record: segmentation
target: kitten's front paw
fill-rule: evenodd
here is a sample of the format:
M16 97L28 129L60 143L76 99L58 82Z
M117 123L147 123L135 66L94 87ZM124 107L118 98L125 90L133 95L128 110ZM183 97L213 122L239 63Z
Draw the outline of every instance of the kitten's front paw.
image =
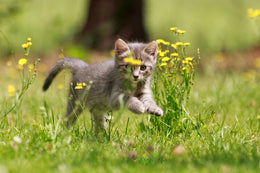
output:
M157 106L153 106L155 107L148 107L147 109L147 113L156 115L157 116L163 116L163 110L159 107Z
M133 112L137 114L140 114L145 112L145 108L143 104L143 103L136 99L137 100L131 101L128 105L128 109Z

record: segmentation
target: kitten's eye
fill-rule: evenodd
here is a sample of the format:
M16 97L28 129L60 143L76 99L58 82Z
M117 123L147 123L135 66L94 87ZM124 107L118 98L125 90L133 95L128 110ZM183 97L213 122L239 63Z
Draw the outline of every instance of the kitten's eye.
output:
M141 65L140 68L140 70L144 71L146 68L146 66L145 65Z

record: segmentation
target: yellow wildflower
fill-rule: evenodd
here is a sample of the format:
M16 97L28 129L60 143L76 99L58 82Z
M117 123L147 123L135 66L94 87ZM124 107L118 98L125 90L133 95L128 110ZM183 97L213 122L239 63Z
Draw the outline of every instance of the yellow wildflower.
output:
M26 64L27 63L27 59L23 58L21 58L18 62L18 64L22 66Z
M184 64L188 64L190 62L186 60L182 60L183 65Z
M124 62L128 63L135 66L138 66L142 64L143 63L139 60L134 59L130 57L126 57L128 58L124 58Z
M160 44L164 42L166 42L162 39L158 39L155 41L159 44Z
M80 90L78 89L83 89L83 87L82 83L77 83L75 87L75 89Z
M161 63L160 66L166 66L168 64L166 63Z
M32 70L34 69L34 65L33 64L29 64L28 67L31 71Z
M23 43L25 44L22 44L22 46L24 49L28 48L28 44L27 43Z
M172 46L174 49L178 49L177 48L176 44L171 44L171 48Z
M161 61L166 62L170 60L170 58L169 57L165 57L161 59L163 60Z
M139 60L133 59L132 63L131 64L135 66L139 66L143 63Z
M128 63L132 63L133 59L134 58L126 57L128 58L124 58L124 62Z
M75 89L80 90L78 89L83 89L83 86L82 85L79 85L75 86Z
M170 45L170 42L165 41L163 44L167 46Z
M28 47L32 46L32 42L27 42Z
M175 31L179 34L183 34L187 31L183 30L177 30Z
M255 9L254 11L251 7L249 10L248 8L248 17L251 18L255 18L259 16L260 16L260 9Z
M171 27L170 29L171 31L175 31L176 29L176 27Z
M161 52L160 51L159 56L165 56L165 52Z
M81 84L84 86L86 86L86 83L84 82Z
M189 46L190 44L190 42L188 42L184 43L185 46Z
M183 43L181 42L176 42L176 45L179 46L183 45Z
M14 85L8 85L7 89L9 96L10 97L14 97L15 95L15 89Z
M185 60L188 61L192 61L194 59L191 57L186 57Z
M188 67L183 67L182 70L188 72L190 72L190 68Z
M171 53L172 58L173 57L177 57L178 55L178 53Z
M29 37L27 38L27 42L31 42L32 39Z

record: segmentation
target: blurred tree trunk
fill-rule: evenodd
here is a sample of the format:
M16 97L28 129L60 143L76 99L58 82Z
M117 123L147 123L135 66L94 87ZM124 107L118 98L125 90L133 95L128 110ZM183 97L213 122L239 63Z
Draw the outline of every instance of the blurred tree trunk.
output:
M114 48L114 43L117 38L121 38L127 41L147 41L147 36L144 28L143 15L143 0L91 0L89 6L88 14L86 18L85 23L82 29L77 38L77 40L81 42L90 48L103 51Z

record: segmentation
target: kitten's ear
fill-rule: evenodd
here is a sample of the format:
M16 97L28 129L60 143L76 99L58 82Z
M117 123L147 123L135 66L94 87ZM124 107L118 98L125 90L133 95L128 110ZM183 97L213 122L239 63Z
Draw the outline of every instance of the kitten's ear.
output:
M122 39L118 39L115 43L115 55L118 56L119 56L127 52L127 54L130 50L126 42L125 43Z
M156 56L157 52L158 45L156 41L151 41L153 42L149 43L145 49L145 51L148 55L155 56Z

